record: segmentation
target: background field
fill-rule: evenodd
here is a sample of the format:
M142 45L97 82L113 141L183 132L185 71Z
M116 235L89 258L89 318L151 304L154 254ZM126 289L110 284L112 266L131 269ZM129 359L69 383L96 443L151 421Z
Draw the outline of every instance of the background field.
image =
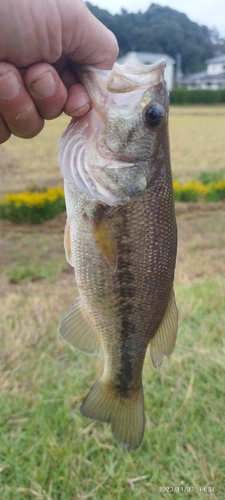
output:
M178 107L171 107L170 114L170 128L171 158L174 177L178 177L182 181L191 179L202 171L211 171L225 169L224 150L225 106ZM6 143L0 146L1 155L0 160L1 173L0 196L9 191L14 190L20 191L26 188L43 187L51 186L62 182L61 175L57 161L57 146L59 138L69 121L68 117L64 115L57 120L46 122L45 129L34 139L26 141L13 137Z
M72 304L76 293L73 271L65 261L63 245L64 214L40 226L23 225L17 226L6 221L0 221L0 319L0 427L0 499L5 500L60 500L143 499L158 500L162 499L225 500L225 388L225 348L224 335L225 313L225 257L224 204L180 204L176 205L179 234L179 243L175 287L179 313L179 330L176 348L170 360L165 360L160 370L153 370L150 361L146 359L144 370L146 429L142 446L137 452L127 453L114 442L108 425L90 421L80 415L78 407L91 385L102 372L103 357L89 358L73 350L56 336L57 323ZM200 172L224 169L224 148L225 108L172 108L170 119L171 153L174 175L182 180L191 179ZM31 141L23 141L13 138L0 148L1 195L10 190L48 186L62 182L56 159L58 137L69 119L64 116L48 124L45 132ZM165 487L180 488L180 493L166 491Z

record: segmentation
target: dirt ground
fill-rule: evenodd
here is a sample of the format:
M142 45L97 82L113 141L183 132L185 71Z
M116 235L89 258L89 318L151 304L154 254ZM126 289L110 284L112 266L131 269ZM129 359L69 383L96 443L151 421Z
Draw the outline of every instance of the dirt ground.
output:
M176 280L183 283L190 282L198 278L202 278L206 277L213 278L225 276L225 202L219 203L177 203L176 208L178 231L178 251L176 271Z
M182 283L189 283L199 278L213 278L225 276L225 203L176 203L176 210L178 230L178 251L175 282ZM37 226L26 224L18 225L0 219L0 288L3 292L7 286L26 286L27 282L40 280L43 284L47 281L40 275L31 274L30 279L19 279L16 285L11 277L13 269L23 269L30 266L50 266L56 263L57 269L54 279L58 281L72 278L73 273L64 256L63 239L63 234L65 222L65 212L54 219Z

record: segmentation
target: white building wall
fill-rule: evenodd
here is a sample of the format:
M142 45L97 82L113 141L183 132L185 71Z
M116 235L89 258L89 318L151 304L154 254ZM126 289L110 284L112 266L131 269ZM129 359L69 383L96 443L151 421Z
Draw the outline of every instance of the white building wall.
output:
M207 69L207 74L210 75L216 75L225 72L225 63L223 62L219 62L221 63L212 63L208 64Z
M167 86L168 90L171 91L173 87L174 81L173 83L174 71L173 64L172 64L168 62L167 63L165 70L165 79Z

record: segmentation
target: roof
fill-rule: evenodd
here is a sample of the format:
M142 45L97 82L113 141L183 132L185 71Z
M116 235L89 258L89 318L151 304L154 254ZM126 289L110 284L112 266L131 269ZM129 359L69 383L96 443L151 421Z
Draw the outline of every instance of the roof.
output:
M133 52L129 52L122 57L118 58L118 63L123 64L127 62L130 62L138 60L139 63L146 64L152 64L158 60L158 59L163 58L165 59L167 63L174 64L175 64L175 59L174 59L168 55L163 53L140 52L131 51Z
M225 63L225 54L220 54L220 55L213 58L207 60L206 63L208 64L221 63Z
M201 71L203 72L194 73L190 74L183 78L182 79L183 82L189 82L203 79L207 76L207 72L205 71Z
M188 75L182 79L182 82L186 84L193 82L200 81L212 81L225 80L225 72L218 74L210 75L206 72L208 71L201 71L203 72L195 73Z

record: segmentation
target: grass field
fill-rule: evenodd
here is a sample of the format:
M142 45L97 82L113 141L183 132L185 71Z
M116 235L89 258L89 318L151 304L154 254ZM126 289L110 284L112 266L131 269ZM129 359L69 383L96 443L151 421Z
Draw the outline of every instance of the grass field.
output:
M225 169L225 163L223 151L225 116L225 106L203 106L201 107L188 107L184 108L176 107L171 107L170 118L170 129L171 155L173 171L174 175L183 181L191 179L200 172L205 171L211 171Z
M179 313L179 331L175 351L159 370L153 370L150 361L146 359L143 378L145 394L146 430L141 448L135 452L126 452L114 442L108 425L87 420L80 415L79 406L92 384L101 373L103 362L102 357L90 358L72 349L57 337L56 330L58 322L72 304L77 292L73 272L64 257L63 242L64 214L39 226L23 225L17 226L7 221L0 221L0 292L1 296L0 309L0 500L7 500L106 500L149 500L187 499L196 500L225 500L225 344L224 335L225 313L225 236L224 226L225 204L178 203L176 207L179 235L179 243L175 287ZM172 108L170 121L172 157L175 175L182 179L191 178L200 171L224 169L224 150L225 108ZM1 192L35 186L44 187L60 182L60 175L56 160L57 140L68 119L63 117L57 121L48 123L46 133L31 141L24 142L14 138L0 148L0 166L2 174ZM168 488L177 489L171 493Z
M193 179L200 171L211 171L225 169L224 150L225 106L203 106L201 107L171 107L170 114L170 130L171 156L173 171L173 175L182 181ZM61 176L57 161L57 145L61 133L69 122L69 118L64 115L56 120L46 122L45 129L35 138L31 140L21 140L15 137L0 147L1 154L0 161L2 180L0 184L0 197L7 192L15 190L19 191L29 188L39 187L40 188L52 186L61 182Z

